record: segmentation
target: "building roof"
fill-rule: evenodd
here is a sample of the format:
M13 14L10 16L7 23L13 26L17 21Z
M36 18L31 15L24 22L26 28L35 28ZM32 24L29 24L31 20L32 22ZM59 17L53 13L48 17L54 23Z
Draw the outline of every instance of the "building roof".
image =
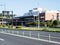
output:
M28 16L36 16L40 13L47 13L45 12L52 13L59 13L60 11L56 10L49 10L45 8L46 9L40 8L32 8L34 9L30 10L26 13L24 13L23 17Z

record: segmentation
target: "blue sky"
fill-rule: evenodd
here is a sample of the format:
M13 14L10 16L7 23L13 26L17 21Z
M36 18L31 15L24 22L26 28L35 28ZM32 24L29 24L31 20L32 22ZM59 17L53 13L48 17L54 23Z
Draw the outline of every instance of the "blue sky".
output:
M6 6L5 10L11 10L9 11L13 10L16 15L17 13L17 16L22 16L24 13L29 12L27 11L33 8L40 7L41 8L45 8L53 10L60 10L60 0L0 0L0 4L2 4ZM0 6L0 13L4 8L3 7L5 6Z

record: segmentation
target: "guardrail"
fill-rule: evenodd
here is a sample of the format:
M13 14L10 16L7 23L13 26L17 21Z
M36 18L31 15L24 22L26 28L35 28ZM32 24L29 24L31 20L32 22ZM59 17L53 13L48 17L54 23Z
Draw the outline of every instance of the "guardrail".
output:
M38 38L39 39L43 39L51 41L55 41L60 42L60 37L55 37L50 35L52 34L44 35L39 34L41 33L34 33L31 31L23 31L11 30L5 30L7 29L3 30L4 29L0 30L0 32L13 34L25 36L30 37Z

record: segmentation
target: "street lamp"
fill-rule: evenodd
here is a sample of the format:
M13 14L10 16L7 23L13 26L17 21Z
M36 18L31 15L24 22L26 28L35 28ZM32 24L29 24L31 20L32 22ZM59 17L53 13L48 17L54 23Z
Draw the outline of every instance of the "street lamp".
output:
M12 15L12 27L13 25L13 11L11 11Z
M38 28L40 28L40 21L39 10L38 13Z

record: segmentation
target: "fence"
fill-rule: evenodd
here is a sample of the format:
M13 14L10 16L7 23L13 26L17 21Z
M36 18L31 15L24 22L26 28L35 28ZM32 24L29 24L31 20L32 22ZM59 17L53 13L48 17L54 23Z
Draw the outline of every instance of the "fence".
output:
M30 37L33 37L39 39L43 39L51 41L55 41L60 42L60 36L56 37L52 36L51 34L43 35L38 32L30 31L23 31L11 30L3 29L5 30L1 29L0 32L5 33L7 33L19 35Z

